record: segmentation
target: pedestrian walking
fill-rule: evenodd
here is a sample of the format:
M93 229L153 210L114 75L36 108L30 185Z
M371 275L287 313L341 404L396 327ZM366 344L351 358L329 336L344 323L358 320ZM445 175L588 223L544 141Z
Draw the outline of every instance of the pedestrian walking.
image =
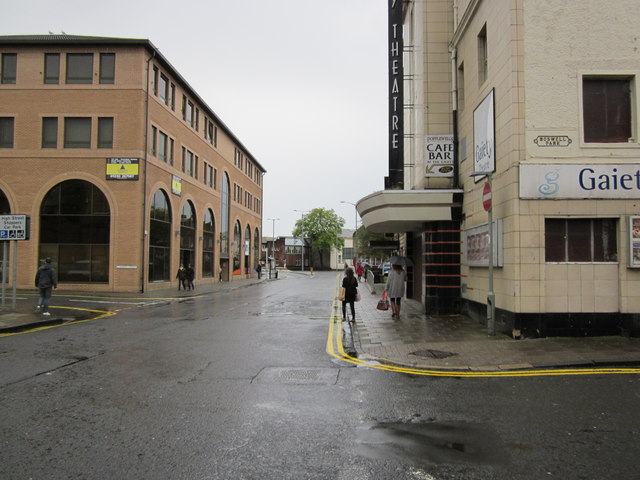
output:
M40 291L39 299L36 308L36 312L42 312L42 315L46 316L50 316L49 310L49 303L52 293L52 289L57 287L57 277L55 269L51 264L51 258L47 257L45 260L45 264L39 267L35 277L35 285Z
M362 276L364 272L364 268L362 264L363 263L358 262L356 269L356 273L358 278L358 281L361 282L362 280Z
M187 288L190 290L194 290L195 271L191 264L188 264L187 268L186 269L186 278Z
M185 290L187 289L186 286L186 270L183 264L180 264L176 277L178 280L178 290L181 290L181 288Z
M392 318L399 319L400 316L401 300L405 293L406 273L401 265L394 264L389 272L387 282L385 286L385 290L388 294L391 304L390 302L392 313Z
M262 266L259 262L256 268L256 271L258 275L258 279L262 278L261 277Z
M355 276L352 268L347 268L345 272L347 276L343 277L342 286L345 290L344 298L342 301L342 320L344 321L346 317L346 306L348 302L351 310L351 321L355 323L355 309L354 302L356 301L356 297L358 293L358 282Z

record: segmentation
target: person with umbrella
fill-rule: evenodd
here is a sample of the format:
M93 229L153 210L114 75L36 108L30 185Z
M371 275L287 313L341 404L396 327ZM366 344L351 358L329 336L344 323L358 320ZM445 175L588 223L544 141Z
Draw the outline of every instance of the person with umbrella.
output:
M403 265L411 265L411 260L405 257L392 256L390 260L392 267L389 273L385 289L389 297L392 313L392 318L399 319L402 298L405 294L406 273L403 268Z

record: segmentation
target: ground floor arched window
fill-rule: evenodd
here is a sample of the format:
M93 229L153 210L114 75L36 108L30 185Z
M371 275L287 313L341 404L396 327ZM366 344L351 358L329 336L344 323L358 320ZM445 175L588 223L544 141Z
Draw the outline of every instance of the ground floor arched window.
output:
M55 186L45 196L40 207L40 223L39 256L40 260L50 257L57 270L59 282L90 283L108 283L109 276L110 209L106 198L100 189L91 183L83 180L67 180Z
M6 196L2 190L0 190L0 215L7 215L11 213L9 204L8 200ZM3 277L4 257L4 242L0 242L0 280L1 282Z
M169 201L166 193L162 190L157 190L154 195L150 208L149 249L149 267L148 278L150 282L159 281L170 281L170 275L171 219L171 210Z
M261 244L260 243L260 234L258 229L256 227L254 234L253 248L254 250L254 269L257 268L261 256L260 251Z
M250 261L251 247L251 230L248 224L245 231L244 246L244 250L245 262L244 266L246 275L250 273L252 268Z
M233 253L233 274L237 275L241 273L240 257L240 253L242 238L241 226L239 221L237 221L234 228Z
M208 208L204 216L203 227L203 250L202 273L202 277L214 277L215 254L214 252L215 242L215 222L212 210Z
M193 204L188 200L183 206L181 216L180 239L180 261L186 268L189 264L195 269L195 249L196 227L196 218Z

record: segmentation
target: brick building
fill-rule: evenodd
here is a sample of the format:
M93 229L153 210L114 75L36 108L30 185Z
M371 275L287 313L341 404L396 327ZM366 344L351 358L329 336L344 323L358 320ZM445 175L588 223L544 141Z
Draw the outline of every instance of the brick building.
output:
M10 261L18 244L17 288L32 288L35 270L45 257L51 257L59 275L59 288L95 291L147 291L174 285L179 263L194 265L197 285L253 275L260 255L264 169L240 141L149 40L56 35L35 36L0 36L0 214L25 214L30 216L30 240L11 243Z

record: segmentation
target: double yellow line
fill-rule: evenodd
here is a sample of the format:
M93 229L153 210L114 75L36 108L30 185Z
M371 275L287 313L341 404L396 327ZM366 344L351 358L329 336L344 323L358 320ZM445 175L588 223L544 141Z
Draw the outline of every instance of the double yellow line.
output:
M362 360L352 356L345 352L342 340L342 329L340 316L336 314L338 308L337 291L332 308L328 330L327 347L327 353L333 357L345 362L364 367L392 372L426 376L469 378L510 377L564 376L570 375L635 374L640 373L640 368L586 368L564 369L524 370L480 371L441 370L423 369L381 364L383 363Z

